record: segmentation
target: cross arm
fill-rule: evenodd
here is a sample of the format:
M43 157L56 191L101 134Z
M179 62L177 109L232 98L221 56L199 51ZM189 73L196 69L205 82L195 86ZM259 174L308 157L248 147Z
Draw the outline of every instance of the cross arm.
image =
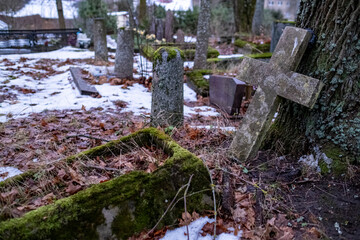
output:
M323 86L323 82L305 75L290 71L285 72L281 69L272 64L249 58L245 58L241 64L241 68L238 73L237 77L242 80L249 81L250 84L266 86L272 89L280 96L298 103L307 107L312 108Z

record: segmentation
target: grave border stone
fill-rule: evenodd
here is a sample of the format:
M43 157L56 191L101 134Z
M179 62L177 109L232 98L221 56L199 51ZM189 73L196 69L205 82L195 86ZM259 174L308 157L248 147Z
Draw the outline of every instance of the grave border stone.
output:
M123 154L131 150L131 144L135 143L141 146L151 146L151 144L163 149L169 156L165 163L152 173L136 171L121 176L103 183L97 184L66 198L58 200L54 203L29 212L22 217L8 220L0 221L0 239L14 240L31 239L111 239L115 236L119 239L126 239L134 234L153 227L165 211L169 203L181 187L187 184L191 175L193 175L189 190L189 193L202 191L187 198L188 211L195 211L199 212L212 209L211 191L209 174L201 159L181 147L168 136L154 128L148 128L129 135L70 157L64 160L69 163L81 159L85 161L89 158L117 154ZM157 229L161 228L165 225L171 224L180 217L183 211L183 204L177 204L174 209L166 214ZM35 176L36 172L28 172L0 182L0 189L7 185L20 184L27 178Z

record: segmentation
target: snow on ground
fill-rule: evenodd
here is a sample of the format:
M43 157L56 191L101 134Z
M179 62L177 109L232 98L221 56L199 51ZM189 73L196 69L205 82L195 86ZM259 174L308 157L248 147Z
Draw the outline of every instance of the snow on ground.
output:
M0 167L0 182L6 180L6 179L14 176L19 175L23 172L17 169L18 168L10 167Z
M207 217L202 217L204 218L200 218L188 225L189 233L189 239L192 240L212 240L214 236L210 236L208 233L205 237L200 234L202 233L202 229L206 223L210 223L214 222L214 219L211 219ZM184 226L174 230L170 230L166 232L166 235L160 240L187 240L188 238L187 233L186 226ZM233 233L223 233L216 237L216 240L239 240L241 237L242 231L239 231L236 237Z
M34 15L38 14L43 18L48 18L57 19L58 15L56 5L56 1L54 0L30 0L28 4L27 4L14 15L16 17L21 17ZM65 20L66 19L74 19L78 14L78 10L75 6L76 1L72 0L62 0L63 10Z
M106 36L107 40L107 46L108 48L116 50L117 48L117 44L115 39L114 39L109 35Z
M160 5L164 7L165 7L166 10L170 10L177 11L181 10L185 11L189 9L192 9L192 0L171 0L173 1L169 3L165 3L158 1L160 0L148 0L147 2L151 4L155 3L156 5Z
M229 55L220 55L217 57L221 59L234 58L239 58L245 56L242 54L233 54Z
M6 94L11 93L17 95L17 100L4 100L0 105L0 122L5 122L10 114L13 118L25 117L34 112L41 112L47 110L81 109L83 105L87 109L94 107L101 107L105 109L116 107L113 102L119 100L127 102L127 106L121 111L128 112L132 112L136 115L149 115L151 111L151 92L141 84L135 84L125 89L120 86L113 86L109 84L94 85L102 97L97 98L81 95L72 82L71 75L68 68L75 65L66 65L61 67L53 66L54 70L65 72L42 79L35 80L23 74L5 70L7 68L4 63L0 63L0 81L1 85L9 90ZM66 60L67 58L76 59L92 58L95 54L88 50L67 47L53 52L42 53L24 54L8 55L0 57L0 61L6 58L17 63L11 67L15 68L20 67L22 71L40 72L44 71L24 67L23 63L17 62L22 56L31 60L24 62L32 67L38 59L45 59L43 58ZM208 106L196 107L192 107L184 106L184 112L185 116L191 116L191 114L197 114L205 116L216 116L220 114L213 108ZM142 64L144 76L152 76L152 63L141 56L137 55L135 59L134 67L140 72L140 67ZM113 67L97 66L84 64L80 66L95 75L102 75L113 72ZM184 99L189 102L196 101L196 93L184 83ZM21 92L10 87L11 86L17 86L23 88L36 90L35 93L22 94Z

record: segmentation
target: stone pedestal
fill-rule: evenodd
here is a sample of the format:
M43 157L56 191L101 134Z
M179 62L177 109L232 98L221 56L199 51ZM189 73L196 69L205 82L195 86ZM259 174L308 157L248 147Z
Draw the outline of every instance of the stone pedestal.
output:
M119 29L118 32L117 46L115 64L115 75L120 78L123 78L132 79L133 73L133 64L134 42L134 35L132 30L123 29Z
M106 32L105 23L103 18L97 18L95 19L94 20L94 42L95 60L98 61L108 61L108 54L106 36Z
M166 48L164 47L157 50L154 55L154 73L152 97L151 118L151 124L154 126L179 126L183 124L183 76L183 57L180 50L176 48Z

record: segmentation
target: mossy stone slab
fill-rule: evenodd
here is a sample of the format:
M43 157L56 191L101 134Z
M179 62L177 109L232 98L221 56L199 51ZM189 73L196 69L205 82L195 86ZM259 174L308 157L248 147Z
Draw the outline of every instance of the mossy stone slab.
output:
M126 239L134 234L153 227L160 218L179 189L188 182L189 178L193 176L188 194L200 192L187 197L187 210L200 212L212 208L209 174L206 168L201 160L188 151L182 148L168 136L154 128L149 128L78 154L63 160L68 162L101 156L124 153L132 150L128 147L132 142L140 146L152 145L164 150L169 156L165 163L151 174L139 171L135 171L106 182L94 185L76 194L30 212L21 217L0 222L0 239L14 240L27 239L88 239ZM181 215L183 211L183 201L179 201L173 210L169 212L157 227L173 224ZM35 173L26 173L16 177L8 179L0 184L0 188L12 184L21 184L25 179L32 177Z

